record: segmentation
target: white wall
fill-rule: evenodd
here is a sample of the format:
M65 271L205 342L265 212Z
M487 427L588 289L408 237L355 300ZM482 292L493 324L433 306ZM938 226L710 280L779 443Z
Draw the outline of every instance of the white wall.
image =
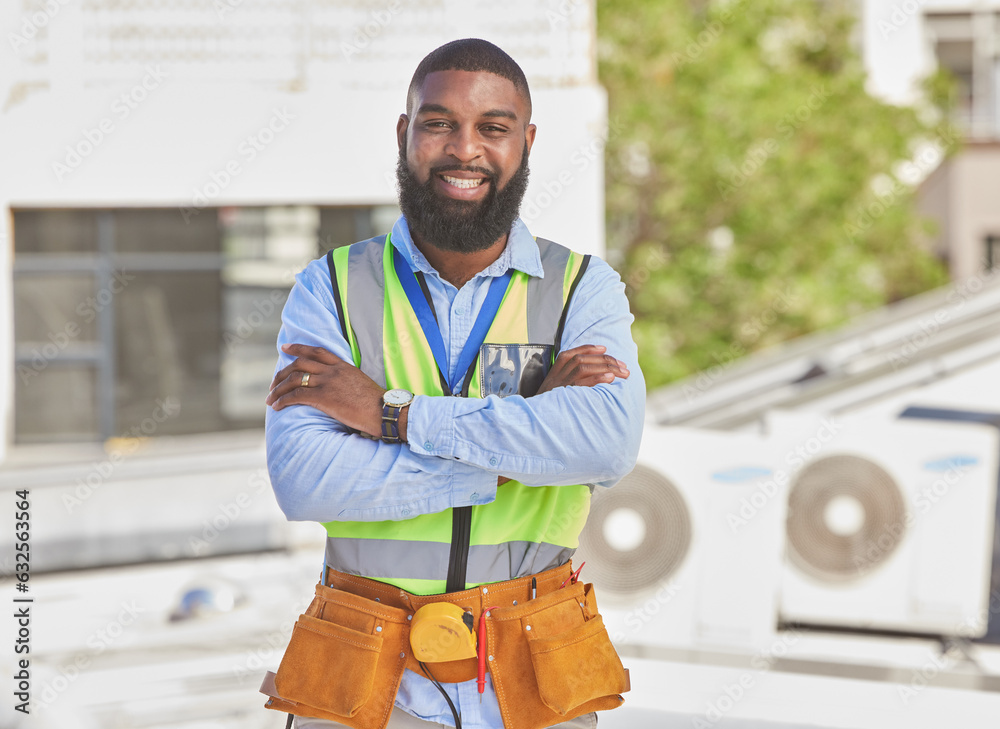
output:
M0 197L13 206L175 206L181 209L199 205L308 204L377 204L395 201L396 121L404 106L402 91L277 93L249 84L229 88L223 93L213 85L196 85L168 78L132 111L118 101L119 91L39 96L8 114L6 137L16 139L3 153L16 173L0 179ZM534 93L534 122L540 127L532 156L532 178L524 209L530 220L591 253L603 249L603 227L600 222L603 178L602 162L605 95L597 86L544 90Z

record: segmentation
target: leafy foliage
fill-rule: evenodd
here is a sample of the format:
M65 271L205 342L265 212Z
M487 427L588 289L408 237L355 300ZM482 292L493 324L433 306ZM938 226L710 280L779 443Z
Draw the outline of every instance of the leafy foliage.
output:
M690 0L598 0L598 74L610 97L609 132L606 150L606 195L609 254L623 267L636 320L634 331L648 385L656 386L800 334L835 325L852 316L947 282L945 267L919 246L927 225L915 215L912 179L925 174L954 144L955 135L930 100L920 109L894 106L874 98L865 91L865 75L856 47L854 19L846 4L811 0L735 0L709 3ZM935 101L948 96L940 85Z

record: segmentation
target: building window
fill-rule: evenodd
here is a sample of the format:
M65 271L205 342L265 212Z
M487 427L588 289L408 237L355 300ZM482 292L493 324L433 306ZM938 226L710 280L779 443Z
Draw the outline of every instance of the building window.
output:
M926 28L939 66L951 72L958 84L959 100L956 119L970 137L994 139L1000 136L1000 55L995 52L1000 45L1000 13L989 11L954 13L931 13L926 15Z
M985 266L986 270L991 270L1000 267L1000 234L994 235L990 234L985 237Z
M15 442L95 441L121 435L175 435L260 427L264 416L263 400L276 360L275 342L280 323L280 312L298 270L329 249L387 230L398 211L394 208L330 208L294 207L206 208L186 221L175 208L86 210L23 209L14 211Z

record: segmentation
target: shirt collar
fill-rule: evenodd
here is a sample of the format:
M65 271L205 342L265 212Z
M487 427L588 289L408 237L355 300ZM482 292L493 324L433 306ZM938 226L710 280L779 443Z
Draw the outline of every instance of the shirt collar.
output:
M544 276L539 250L534 238L523 221L519 217L513 224L509 233L506 247L497 260L477 275L493 277L502 275L509 269L519 270L531 276L540 278ZM390 238L392 243L403 255L414 271L418 270L430 274L438 275L421 251L414 245L405 216L400 216L393 226Z

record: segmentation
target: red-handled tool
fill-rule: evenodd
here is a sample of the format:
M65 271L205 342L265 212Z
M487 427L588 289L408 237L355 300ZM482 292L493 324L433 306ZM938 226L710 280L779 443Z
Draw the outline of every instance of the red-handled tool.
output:
M567 581L571 584L575 584L579 580L579 576L585 564L585 561L581 562L579 568L568 577L560 586L560 588L566 587Z
M487 652L486 645L486 627L485 618L491 610L496 609L496 606L484 609L480 616L479 623L477 652L478 654L478 671L477 680L478 692L480 696L480 702L482 702L482 695L485 689L485 673Z

